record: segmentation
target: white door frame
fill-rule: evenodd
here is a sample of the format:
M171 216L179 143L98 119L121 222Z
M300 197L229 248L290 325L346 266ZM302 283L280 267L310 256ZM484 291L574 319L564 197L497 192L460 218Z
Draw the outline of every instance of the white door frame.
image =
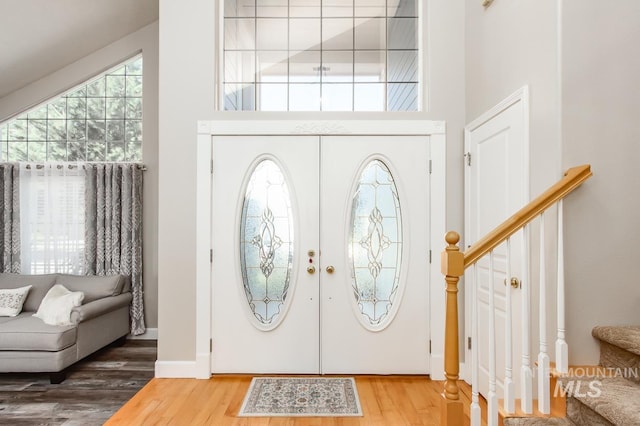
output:
M523 127L524 131L522 167L524 171L524 200L530 200L530 136L529 117L530 113L529 98L529 89L526 84L464 127L464 152L469 154L470 150L471 133L515 104L521 101L523 108ZM471 328L472 308L471 291L465 291L465 327L464 340L465 362L461 367L461 378L471 384L471 351L468 345L468 340L471 336ZM468 169L465 165L464 179L464 222L465 230L471 229L471 218L469 210L471 203L469 189L471 184ZM460 246L464 251L467 247L467 239L465 235ZM465 156L465 164L467 160Z
M195 378L208 379L211 375L211 364L212 266L211 260L212 240L211 214L212 210L212 137L222 135L318 135L399 135L426 136L430 138L431 175L430 208L430 233L431 261L428 273L430 285L429 299L431 356L430 361L430 375L435 380L444 380L444 314L445 294L438 260L438 255L444 246L443 237L445 233L446 203L446 124L441 121L419 120L282 120L266 119L232 120L223 118L219 120L198 121L196 180L196 319Z

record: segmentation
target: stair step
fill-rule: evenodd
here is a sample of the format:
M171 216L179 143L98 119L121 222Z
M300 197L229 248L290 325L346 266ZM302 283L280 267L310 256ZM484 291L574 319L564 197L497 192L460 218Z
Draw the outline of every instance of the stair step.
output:
M611 370L612 375L624 377L636 383L640 384L640 327L636 326L622 326L620 327L595 327L592 332L592 335L600 340L600 365Z
M521 399L515 399L515 412L511 413L507 413L504 408L504 399L499 399L498 406L499 418L502 422L503 425L521 425L519 424L528 425L547 424L556 425L573 424L571 423L563 423L566 411L566 401L563 394L561 401L558 398L558 404L562 407L554 407L554 398L552 398L551 407L551 414L544 414L537 410L538 400L535 399L532 401L533 413L529 414L524 413L521 408ZM516 420L527 420L532 421L536 420L543 423L512 423ZM550 423L544 423L543 421L552 422Z
M612 377L616 375L616 370L599 365L569 365L567 373L560 373L555 367L555 362L550 362L550 369L549 373L552 378L560 378L558 379L574 377L578 378L593 377Z
M567 416L578 424L607 424L606 422L616 425L640 425L640 386L622 377L602 377L586 379L571 379L572 389L566 388L567 383L563 383L568 392L567 399Z
M558 417L550 418L531 417L527 418L517 418L513 417L504 419L503 426L546 426L550 425L565 426L563 425L572 426L576 425L570 420L566 418L556 418Z
M593 328L592 333L593 337L616 346L634 354L640 356L640 326L598 326Z

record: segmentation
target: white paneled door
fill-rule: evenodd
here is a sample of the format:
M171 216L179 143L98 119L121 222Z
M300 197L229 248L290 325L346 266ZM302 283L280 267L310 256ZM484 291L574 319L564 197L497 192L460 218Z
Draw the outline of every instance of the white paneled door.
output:
M213 202L212 373L267 373L316 374L320 373L425 374L429 372L429 149L427 137L395 136L215 136L213 140Z
M519 98L488 113L486 119L482 118L467 127L466 140L467 155L466 162L466 245L471 245L524 206L527 201L527 174L526 101ZM472 272L464 275L471 289L475 284L478 307L478 333L476 345L479 351L479 390L482 395L487 396L489 391L491 352L496 352L496 391L499 398L503 398L507 371L510 370L515 389L520 389L520 369L522 357L521 330L522 297L523 245L522 234L518 233L510 238L510 253L504 243L493 252L493 275L489 256L482 258L477 265L477 278ZM490 349L491 342L489 330L492 305L495 322L495 347ZM513 277L520 283L520 287L514 288L509 284ZM506 336L508 329L512 329L511 338ZM490 292L492 278L494 294ZM511 277L507 277L507 271L511 271Z

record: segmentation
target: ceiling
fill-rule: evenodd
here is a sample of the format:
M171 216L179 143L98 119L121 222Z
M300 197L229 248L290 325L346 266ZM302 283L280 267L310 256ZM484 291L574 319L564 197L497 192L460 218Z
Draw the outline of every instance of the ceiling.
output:
M158 16L158 0L0 0L0 98L70 64L99 49L157 20Z

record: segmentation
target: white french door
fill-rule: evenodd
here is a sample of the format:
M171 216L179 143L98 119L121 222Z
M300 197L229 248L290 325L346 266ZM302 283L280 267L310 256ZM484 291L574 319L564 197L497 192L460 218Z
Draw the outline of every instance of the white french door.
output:
M429 366L429 287L428 283L429 237L428 233L429 213L429 150L424 137L354 136L332 136L321 139L321 239L322 267L334 267L334 274L323 274L321 281L321 345L323 373L426 374Z
M316 374L320 373L425 374L429 372L429 150L427 137L398 136L215 136L213 140L213 180L212 373L265 373Z
M319 373L319 274L306 272L308 267L317 268L317 253L310 257L316 265L306 263L309 250L319 250L319 138L315 136L280 137L274 136L247 137L230 136L213 138L214 177L213 188L213 210L212 371L219 373Z

